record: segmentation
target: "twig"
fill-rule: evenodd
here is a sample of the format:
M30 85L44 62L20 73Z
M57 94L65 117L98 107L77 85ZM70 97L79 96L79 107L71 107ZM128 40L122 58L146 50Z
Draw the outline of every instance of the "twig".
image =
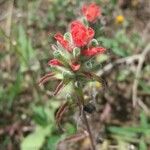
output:
M133 106L135 107L137 103L145 112L145 113L149 114L150 112L146 105L144 104L142 100L138 98L137 93L137 92L139 81L140 76L143 64L145 60L146 55L147 55L150 50L150 44L148 44L143 51L139 54L131 56L124 58L119 59L117 60L113 63L111 63L107 65L101 70L98 73L99 77L100 76L109 71L113 69L116 65L120 64L125 63L129 64L132 63L136 60L138 60L138 64L136 69L135 78L133 83L132 92L132 98ZM148 39L149 41L149 36L148 31L150 27L150 21L146 26L141 36L142 38L141 43L145 44Z
M5 20L8 15L8 13L6 13L1 16L0 17L0 22L4 20L4 18Z
M12 0L10 1L9 2L8 15L6 23L6 29L5 27L7 37L9 37L10 39L11 35L11 31L12 21L13 10L14 4L14 0ZM6 46L6 48L9 52L10 51L11 43L9 39ZM10 54L8 57L8 61L9 65L8 64L8 69L10 72L10 67L11 61Z
M149 43L141 54L139 58L137 69L135 76L134 83L133 81L132 94L132 100L134 108L135 106L138 102L139 106L141 106L146 113L148 113L149 112L147 106L139 99L138 99L137 95L137 91L138 87L139 79L143 64L145 60L145 58L147 54L150 50L150 45ZM147 42L145 41L148 39L147 34L150 27L150 21L146 26L141 36L142 38L143 36L141 43Z
M135 74L135 78L133 83L132 94L133 106L135 107L137 103L138 100L137 95L137 90L140 76L143 64L145 60L145 58L147 54L150 50L150 45L149 43L141 54L139 58L137 69Z
M11 33L12 17L13 11L14 0L11 0L9 3L8 17L7 19L6 28L6 34L9 38Z
M141 99L140 100L139 98L137 102L140 107L144 110L145 114L146 114L150 116L150 110L149 109L144 103Z
M148 44L142 53L138 54L123 58L119 59L114 62L107 65L101 70L97 73L100 77L101 76L105 73L110 71L111 70L117 65L124 63L129 64L133 63L136 60L138 60L138 63L135 75L135 78L133 84L132 93L132 97L133 105L134 107L137 103L137 89L139 81L139 79L142 67L145 60L146 55L147 55L150 50L150 44Z
M149 41L148 37L149 39L149 32L148 32L150 28L150 21L149 21L146 26L144 30L141 35L142 39L141 43L143 43L147 41L148 39Z
M114 68L115 66L123 63L130 64L134 62L134 61L139 59L141 54L136 54L138 55L134 55L127 57L119 59L112 63L110 63L103 68L103 69L98 72L97 73L98 76L101 76L107 72L108 72Z
M129 64L135 62L133 61L141 59L141 54L145 57L149 50L147 48L147 46L144 51L142 53L138 54L123 58L119 59L112 63L110 63L103 68L103 69L96 73L100 76L109 71L113 69L115 66L120 64L125 63ZM141 44L142 43L144 43L145 42L147 38L146 34L147 34L150 27L150 22L149 22L146 27L141 36L142 38Z

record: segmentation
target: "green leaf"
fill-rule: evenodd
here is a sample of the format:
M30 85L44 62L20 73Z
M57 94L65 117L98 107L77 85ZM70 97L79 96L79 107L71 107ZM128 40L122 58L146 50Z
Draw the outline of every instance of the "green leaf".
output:
M113 53L119 56L124 57L129 56L130 52L131 54L131 49L133 49L135 45L131 42L131 40L123 30L118 30L120 31L116 32L115 36L112 38L108 38L102 37L98 38L98 40L100 43L101 44L108 49L111 49Z
M123 135L128 136L133 136L137 134L137 133L144 134L150 134L150 128L136 127L121 127L123 128L119 127L109 127L109 130L114 133Z
M139 83L140 88L141 87L143 92L150 94L150 85L149 85L145 82L140 80Z
M141 127L146 128L150 127L150 125L148 123L148 119L144 112L143 111L140 113L140 117Z
M38 107L38 106L34 107L33 108L33 118L36 123L42 126L46 126L48 124L48 120L47 115L43 107L41 106Z
M88 27L89 25L89 24L86 18L84 16L82 19L83 24Z
M39 126L37 126L34 132L30 134L26 137L25 137L21 143L21 150L39 150L42 146L45 140L46 136L50 134L52 126L48 126L45 128L43 128Z
M117 0L111 0L111 3L114 5L112 6L116 6Z
M22 89L22 83L21 85L22 81L22 76L20 72L19 71L16 75L16 81L12 84L5 90L5 94L7 98L10 102L10 106L11 105L11 101L12 103L13 101L21 91Z
M108 49L111 49L113 53L119 56L124 57L128 56L129 55L127 50L126 50L122 47L122 43L119 43L121 42L116 40L118 39L113 38L115 39L108 39L104 37L100 37L99 39L98 37L98 40L102 45Z
M28 43L26 34L24 29L22 25L19 25L18 28L18 42L20 46L22 51L20 51L24 58L27 58L26 50L27 50Z
M19 55L20 67L21 72L22 72L26 71L30 69L33 70L37 70L39 67L39 63L37 59L36 60L36 56L35 49L33 49L31 39L28 38L26 34L25 30L22 25L19 25L18 30L18 36L17 43L18 43L16 47L16 51L18 54Z
M118 47L120 46L114 45L113 44L112 51L113 53L119 56L124 57L128 56L128 54L124 49L120 48Z
M103 37L101 37L97 39L99 43L103 45L103 46L107 48L111 48L112 46L112 42L114 42L110 39Z
M116 78L118 81L122 81L126 80L126 79L130 73L129 70L125 69L123 70L122 70L118 73Z
M121 30L117 32L115 36L115 37L119 44L130 44L129 36L128 38L124 30Z
M109 126L108 130L113 133L116 134L117 134L128 137L135 137L136 135L136 133L135 132L131 132L124 128L118 127L112 127L114 126L110 127Z
M120 140L125 141L131 143L129 142L134 143L139 143L139 138L138 140L135 136L134 138L132 137L124 136L117 134L119 135L113 135L114 138Z
M99 44L97 40L96 39L92 39L91 41L91 45L94 46L98 46Z
M48 138L48 149L51 150L56 150L56 147L61 138L61 136L56 135L52 135L52 136Z
M139 145L139 150L148 150L147 146L144 140L145 139L141 139Z
M65 125L66 133L70 135L75 134L76 133L76 129L75 126L69 123L66 123Z
M71 43L72 42L72 38L71 33L67 32L64 34L64 39L70 42Z
M97 62L102 63L108 60L109 57L107 56L109 55L103 54L99 55L96 57Z

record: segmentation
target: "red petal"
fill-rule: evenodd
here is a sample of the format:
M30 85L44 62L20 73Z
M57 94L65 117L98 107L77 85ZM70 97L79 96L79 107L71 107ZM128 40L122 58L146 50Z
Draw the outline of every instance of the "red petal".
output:
M95 33L93 29L89 27L88 30L88 34L90 39L92 39L93 38Z
M89 41L93 38L94 34L94 30L92 28L88 28L83 24L79 21L73 21L71 24L71 32L72 38L74 42L75 45L79 47L84 46L89 43Z
M63 35L62 34L58 32L58 33L55 34L54 37L57 41L63 40Z
M71 66L72 70L75 71L79 70L80 68L80 64L74 63L72 63Z
M81 26L80 27L84 25L80 22L81 21L76 20L72 22L71 25L71 29L77 26Z
M85 5L83 5L82 9L82 13L85 14L87 10L87 6Z
M62 64L59 60L55 59L53 59L49 61L48 64L48 65L55 66L62 66Z
M82 53L84 56L88 56L89 57L94 56L98 54L104 53L106 49L107 48L99 47L93 47L82 51Z
M64 48L69 52L71 52L73 50L70 45L68 41L64 39L63 35L60 33L56 33L54 36L54 37L63 47Z
M102 47L98 47L96 49L98 54L99 53L104 53L106 50L106 48Z

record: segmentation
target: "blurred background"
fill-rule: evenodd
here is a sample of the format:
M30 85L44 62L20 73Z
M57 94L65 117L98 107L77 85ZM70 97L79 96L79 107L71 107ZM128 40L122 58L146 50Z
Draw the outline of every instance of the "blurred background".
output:
M68 30L69 23L75 19L81 16L81 8L84 3L93 2L89 0L0 0L0 150L55 150L57 145L57 149L62 150L90 150L90 142L88 138L80 135L75 138L71 138L60 143L58 142L69 136L75 134L84 127L79 118L78 113L78 109L73 105L62 119L62 125L65 131L61 132L56 125L54 116L57 110L62 103L66 101L64 92L57 97L52 97L51 93L55 87L55 83L51 82L44 87L39 87L37 83L40 78L50 70L47 63L52 57L51 45L54 41L53 36L57 31L64 33ZM150 49L150 0L96 0L95 2L101 6L102 16L93 26L96 31L96 37L101 45L107 48L107 53L95 59L102 64L99 69L97 74L105 77L108 85L104 92L98 82L91 85L87 85L85 89L85 97L88 109L92 107L92 111L88 112L90 125L97 144L97 149L106 150L146 150L150 149ZM136 102L135 108L131 103ZM70 92L69 88L64 91Z

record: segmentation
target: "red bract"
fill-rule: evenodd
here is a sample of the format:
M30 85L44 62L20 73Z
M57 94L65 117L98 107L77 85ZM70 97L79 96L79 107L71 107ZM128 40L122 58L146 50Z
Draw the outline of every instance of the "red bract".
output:
M42 77L39 81L39 85L43 84L50 80L50 79L54 78L54 73L50 72L52 73L49 73Z
M89 41L93 38L94 34L94 30L92 28L88 27L87 27L84 25L79 21L73 21L71 24L71 30L72 38L74 42L75 45L79 47L87 45Z
M73 63L70 65L73 71L76 71L80 69L80 64L77 63Z
M101 12L100 7L94 3L89 4L91 5L84 5L82 8L82 12L89 22L95 22L95 21L99 16L100 18Z
M53 59L49 61L48 64L48 65L55 66L62 66L62 64L59 60L55 59Z
M106 48L100 47L93 47L82 51L82 55L87 56L89 57L94 56L98 54L101 54L105 52Z
M63 47L64 48L68 51L71 52L72 51L72 47L71 49L70 45L68 41L64 39L63 35L60 33L56 33L54 37Z

